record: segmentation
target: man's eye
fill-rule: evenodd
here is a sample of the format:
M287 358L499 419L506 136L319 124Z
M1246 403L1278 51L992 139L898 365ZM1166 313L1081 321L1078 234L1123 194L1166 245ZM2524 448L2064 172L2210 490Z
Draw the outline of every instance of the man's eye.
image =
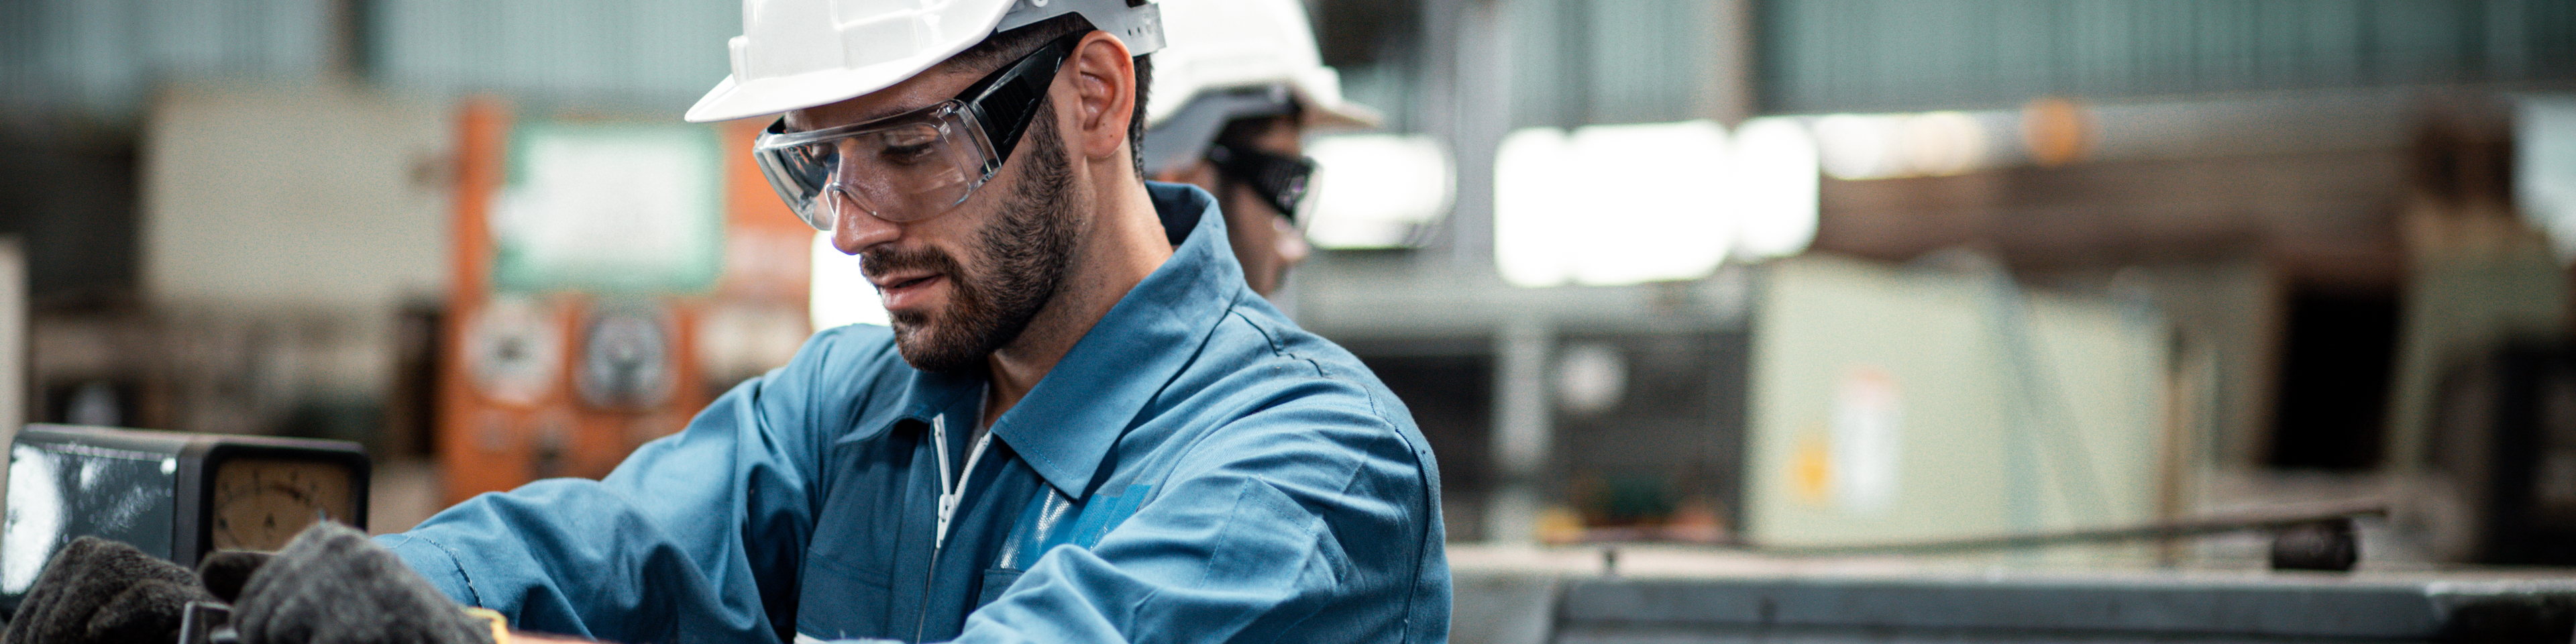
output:
M879 157L887 162L901 164L912 164L926 162L933 153L933 146L928 143L914 145L892 145L881 149Z

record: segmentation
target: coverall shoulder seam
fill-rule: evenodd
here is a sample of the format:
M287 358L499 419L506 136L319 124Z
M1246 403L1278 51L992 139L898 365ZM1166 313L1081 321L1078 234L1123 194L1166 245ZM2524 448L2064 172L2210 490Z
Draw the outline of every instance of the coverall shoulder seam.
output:
M474 582L473 575L464 568L461 559L453 549L436 540L408 533L398 535L406 540L387 549L390 550L415 541L423 543L435 549L446 557L448 566L454 570L458 578L464 582L470 604L475 607L486 607Z

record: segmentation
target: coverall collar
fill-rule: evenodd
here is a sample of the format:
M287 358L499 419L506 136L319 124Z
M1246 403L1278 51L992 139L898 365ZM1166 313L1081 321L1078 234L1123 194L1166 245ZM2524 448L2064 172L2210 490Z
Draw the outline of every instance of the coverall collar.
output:
M991 429L1049 484L1071 498L1085 497L1111 448L1148 403L1191 360L1246 286L1227 239L1224 219L1211 195L1193 185L1147 182L1147 190L1169 236L1178 241L1173 256L1132 289ZM942 413L962 414L971 424L984 376L917 372L904 404L905 416L875 430L846 438L842 442L879 435L896 423L925 422Z

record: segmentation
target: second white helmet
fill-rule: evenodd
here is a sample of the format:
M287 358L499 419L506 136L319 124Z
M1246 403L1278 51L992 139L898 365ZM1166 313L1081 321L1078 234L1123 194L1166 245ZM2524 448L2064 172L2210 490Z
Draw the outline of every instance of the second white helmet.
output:
M1343 98L1338 72L1322 63L1310 21L1300 0L1161 0L1162 21L1167 28L1169 45L1156 54L1148 111L1146 163L1150 172L1200 155L1226 121L1281 112L1292 102L1311 127L1375 127L1382 117L1374 110Z

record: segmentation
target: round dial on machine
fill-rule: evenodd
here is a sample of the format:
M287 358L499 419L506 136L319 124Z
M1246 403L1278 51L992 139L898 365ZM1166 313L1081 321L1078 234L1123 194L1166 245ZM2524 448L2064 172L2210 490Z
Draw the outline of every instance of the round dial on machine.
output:
M209 538L213 549L277 550L295 535L321 519L351 523L357 511L352 472L342 462L264 458L239 458L217 463L211 482Z

